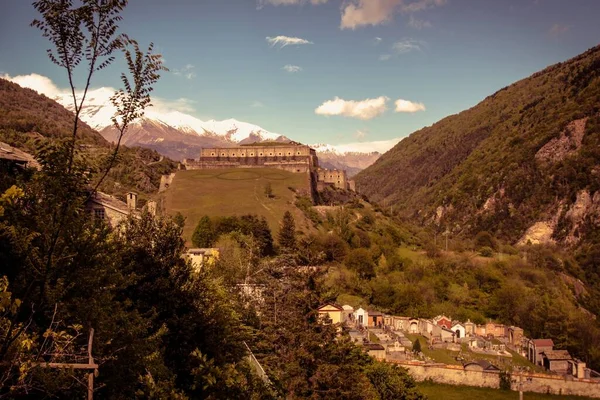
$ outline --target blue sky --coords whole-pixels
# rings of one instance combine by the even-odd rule
[[[235,118],[307,143],[325,142],[332,144],[390,139],[400,137],[474,105],[497,90],[551,64],[573,57],[600,42],[600,1],[592,0],[171,0],[131,0],[121,23],[122,31],[144,43],[154,42],[171,70],[156,86],[155,95],[173,107],[205,120]],[[44,53],[49,44],[29,23],[37,16],[29,0],[3,0],[0,16],[0,74],[14,76],[34,73],[49,77],[59,87],[66,87],[65,72],[51,64]],[[119,63],[96,76],[93,87],[119,87]],[[396,112],[396,100],[402,100],[400,112]]]

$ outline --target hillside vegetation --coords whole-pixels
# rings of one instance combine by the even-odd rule
[[[294,205],[296,192],[309,193],[310,188],[307,175],[288,172],[283,170],[267,169],[217,169],[178,171],[175,176],[173,182],[163,196],[163,205],[167,213],[173,215],[180,212],[185,218],[187,222],[183,232],[185,240],[189,243],[194,229],[201,217],[205,215],[214,216],[239,216],[247,214],[257,214],[266,218],[270,228],[276,233],[279,229],[279,223],[282,219],[285,212],[289,210],[293,212],[300,229],[309,229],[308,222]],[[271,189],[271,196],[264,193],[268,184]]]
[[[59,140],[70,136],[73,129],[73,114],[55,101],[30,89],[23,88],[16,84],[0,78],[0,140],[35,155],[43,143],[49,140]],[[161,175],[168,173],[175,169],[176,163],[149,149],[121,147],[116,164],[99,190],[124,198],[125,193],[132,190],[142,193],[142,199],[147,195],[158,191]],[[80,120],[78,132],[78,143],[81,155],[85,157],[90,168],[99,169],[114,147],[105,140],[102,136]]]
[[[600,220],[600,195],[594,196],[600,188],[600,47],[596,47],[571,60],[552,66],[493,94],[473,108],[446,118],[431,126],[418,131],[403,140],[371,166],[356,177],[359,190],[374,200],[391,204],[403,215],[425,224],[435,223],[440,231],[448,228],[455,233],[472,234],[487,230],[506,240],[516,243],[535,222],[545,222],[546,236],[531,240],[556,240],[562,243],[575,243],[582,239],[589,239]],[[586,205],[580,214],[569,212],[577,199]]]

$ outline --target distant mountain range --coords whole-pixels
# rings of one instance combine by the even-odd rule
[[[181,160],[188,158],[197,158],[201,148],[212,147],[230,147],[267,140],[285,142],[291,139],[281,134],[270,132],[257,125],[232,119],[220,121],[213,120],[203,121],[188,114],[178,111],[160,112],[148,107],[143,118],[130,125],[121,143],[128,146],[139,146],[152,149],[172,159]],[[399,140],[370,142],[360,142],[337,146],[325,144],[317,144],[312,146],[317,150],[321,165],[327,168],[346,169],[351,177],[376,161],[381,154],[391,148]],[[111,119],[115,110],[110,101],[110,97],[113,93],[112,89],[101,88],[90,92],[80,115],[81,119],[97,131],[106,139],[111,142],[118,140],[118,131],[112,126]],[[66,95],[59,95],[54,98],[68,110],[73,110],[72,99]]]

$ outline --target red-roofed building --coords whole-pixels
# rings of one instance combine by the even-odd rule
[[[528,341],[528,349],[527,353],[529,361],[537,365],[543,365],[543,357],[541,353],[554,350],[553,349],[554,344],[552,339],[533,339]]]
[[[439,326],[443,327],[447,329],[451,329],[452,325],[452,320],[444,315],[436,316],[433,320],[433,322]]]

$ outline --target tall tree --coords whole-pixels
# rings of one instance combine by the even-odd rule
[[[282,250],[287,252],[292,251],[296,249],[296,239],[295,222],[291,212],[287,211],[284,214],[279,233],[278,237],[278,241],[280,246]]]
[[[194,246],[201,248],[208,248],[213,246],[217,238],[212,222],[209,216],[206,215],[201,218],[196,227],[192,236],[192,242]]]

